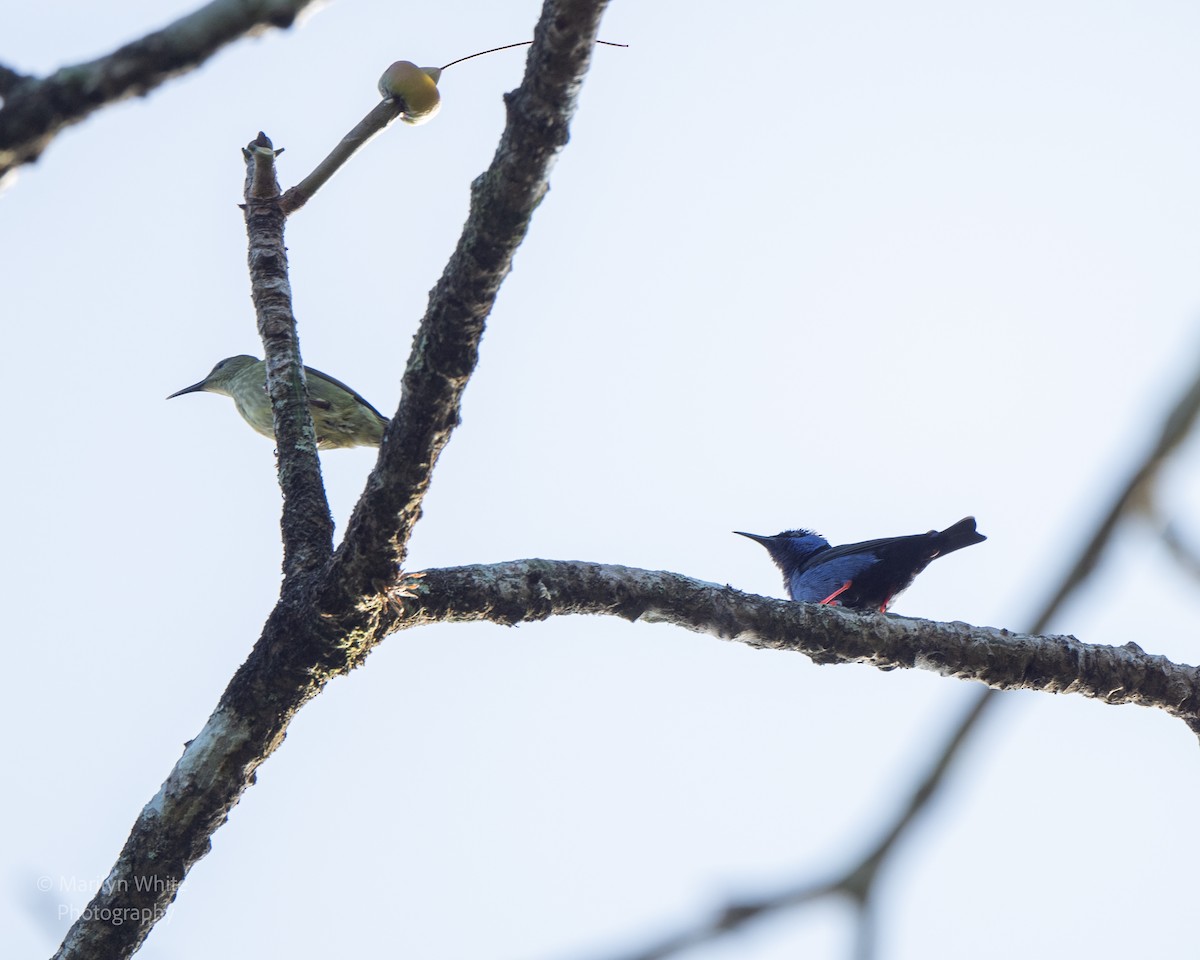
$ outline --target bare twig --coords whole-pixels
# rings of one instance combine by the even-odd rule
[[[215,0],[163,28],[93,61],[63,67],[45,78],[29,79],[7,91],[0,113],[0,177],[18,166],[36,159],[59,132],[101,108],[132,96],[145,94],[170,79],[196,68],[226,44],[271,27],[290,27],[299,13],[316,0]]]
[[[313,171],[298,184],[285,192],[282,203],[284,213],[289,214],[297,210],[309,201],[316,192],[362,147],[404,112],[403,101],[391,98],[381,101],[352,129],[318,165]]]

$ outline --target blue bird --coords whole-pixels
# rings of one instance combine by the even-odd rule
[[[945,530],[910,536],[886,538],[834,547],[824,538],[810,530],[796,529],[769,536],[733,531],[763,545],[783,574],[785,587],[793,601],[840,605],[856,609],[874,609],[885,612],[892,599],[909,586],[918,574],[935,558],[985,540],[985,536],[977,532],[974,517],[967,517]]]

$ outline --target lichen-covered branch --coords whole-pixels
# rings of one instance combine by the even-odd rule
[[[1119,647],[1086,644],[1070,636],[1033,636],[996,628],[863,613],[761,597],[673,573],[591,563],[534,559],[426,571],[416,600],[406,601],[415,608],[403,624],[486,620],[507,625],[567,614],[607,614],[634,621],[662,622],[755,647],[796,651],[821,664],[864,663],[883,669],[918,668],[1003,689],[1079,694],[1114,704],[1138,704],[1159,709],[1180,718],[1200,734],[1200,670],[1143,651],[1135,642]]]
[[[264,346],[267,391],[273,411],[278,477],[283,497],[281,522],[284,581],[281,602],[287,602],[310,583],[307,577],[323,567],[331,557],[334,526],[323,485],[315,429],[309,409],[292,300],[284,235],[285,219],[275,167],[276,149],[262,132],[245,149],[247,171],[244,210],[248,239],[248,262],[258,330]]]
[[[536,208],[548,190],[548,177],[556,157],[565,145],[580,86],[589,66],[605,0],[547,0],[535,32],[522,85],[506,97],[507,123],[491,165],[472,185],[470,209],[458,245],[430,296],[427,311],[416,334],[403,381],[400,406],[387,431],[377,464],[351,519],[322,594],[323,610],[348,614],[368,595],[392,580],[405,557],[409,535],[418,517],[437,459],[459,421],[462,394],[476,365],[484,324]]]
[[[162,28],[93,61],[63,67],[44,78],[24,77],[17,82],[15,71],[6,71],[0,119],[0,178],[18,166],[35,160],[59,132],[101,108],[131,96],[142,95],[174,77],[198,67],[224,45],[267,28],[291,26],[298,14],[316,0],[215,0]]]

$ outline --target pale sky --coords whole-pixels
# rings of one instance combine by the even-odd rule
[[[601,35],[630,49],[598,49],[568,145],[492,315],[458,430],[437,467],[409,560],[411,569],[535,556],[661,568],[778,597],[783,587],[764,550],[730,532],[814,527],[836,543],[926,531],[973,513],[988,541],[934,563],[892,612],[1023,630],[1194,367],[1200,310],[1200,7],[1181,3],[619,3],[612,4]],[[0,956],[48,956],[111,866],[132,825],[253,645],[279,584],[278,492],[271,442],[249,430],[223,396],[165,398],[230,354],[260,353],[246,275],[240,148],[261,129],[283,148],[281,179],[292,185],[376,102],[377,75],[396,58],[432,65],[531,35],[539,2],[336,0],[301,28],[235,44],[198,71],[64,133],[0,200],[8,455],[0,483],[9,529],[5,586],[10,684],[0,705],[7,787],[0,799]],[[141,958],[384,956],[603,960],[743,893],[826,873],[870,844],[974,690],[926,672],[826,666],[656,625],[573,618],[517,628],[449,626],[397,634],[303,710],[141,951]],[[1008,695],[927,819],[903,846],[881,888],[880,960],[1188,955],[1193,949],[1200,749],[1180,720],[1067,695]],[[424,127],[387,130],[288,224],[288,241],[303,357],[392,413],[412,335],[465,216],[469,184],[488,164],[525,59],[518,49],[451,68],[441,80],[442,113]],[[1135,523],[1053,630],[1197,661],[1197,588]],[[99,55],[194,7],[189,3],[16,2],[0,7],[0,62],[33,73]],[[849,914],[828,904],[774,919],[687,958],[847,957]],[[1160,484],[1164,507],[1200,544],[1200,444],[1191,443]],[[321,455],[339,531],[373,462],[372,450]]]

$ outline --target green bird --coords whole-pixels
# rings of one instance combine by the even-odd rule
[[[345,384],[313,368],[305,366],[309,405],[319,449],[334,449],[358,446],[379,447],[388,420],[360,395]],[[272,408],[266,389],[266,366],[264,361],[248,354],[223,359],[199,382],[169,395],[167,399],[194,392],[211,392],[231,397],[240,415],[258,433],[274,440]]]

